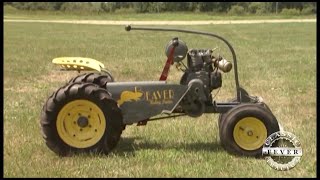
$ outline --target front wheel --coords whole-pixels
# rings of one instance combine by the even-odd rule
[[[223,119],[219,125],[220,135],[221,144],[228,152],[239,155],[260,157],[262,154],[262,148],[267,137],[273,133],[279,131],[279,126],[277,121],[274,115],[266,108],[258,104],[241,104],[228,111],[227,113],[223,115]]]
[[[68,155],[74,152],[95,152],[108,154],[116,145],[120,138],[122,131],[122,114],[116,103],[105,89],[100,88],[96,85],[91,83],[71,83],[59,89],[50,96],[43,108],[40,121],[42,133],[46,143],[49,148],[56,153],[62,156]]]

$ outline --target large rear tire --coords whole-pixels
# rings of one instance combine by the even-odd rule
[[[102,88],[106,89],[106,84],[110,82],[114,82],[114,78],[113,77],[110,73],[106,72],[104,72],[104,74],[94,72],[96,73],[87,73],[81,74],[71,79],[67,84],[77,83],[92,83],[97,85]],[[123,125],[123,130],[125,129],[126,125]]]
[[[62,87],[52,94],[47,101],[42,110],[40,123],[42,132],[47,146],[58,155],[65,156],[75,153],[82,152],[91,152],[108,154],[117,144],[121,136],[123,124],[121,111],[118,107],[116,102],[111,98],[109,94],[105,89],[101,88],[94,84],[90,83],[72,83]]]
[[[92,73],[83,73],[85,74],[81,74],[71,79],[67,84],[76,83],[76,82],[87,83],[91,83],[96,84],[100,87],[102,88],[106,88],[106,84],[109,82],[114,82],[114,78],[111,75],[111,74]]]
[[[222,115],[222,119],[219,126],[220,136],[220,141],[223,147],[230,153],[238,155],[249,156],[262,157],[262,148],[267,137],[273,133],[279,131],[279,126],[277,121],[275,117],[270,110],[260,104],[248,104],[244,103],[233,108],[226,113]]]

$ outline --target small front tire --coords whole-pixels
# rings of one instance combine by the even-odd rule
[[[241,155],[246,156],[253,156],[258,157],[262,156],[262,148],[267,137],[273,133],[279,131],[279,126],[277,121],[274,115],[267,109],[265,107],[258,104],[249,104],[244,103],[233,108],[223,115],[223,119],[219,125],[220,135],[220,141],[223,147],[229,152],[233,154]]]

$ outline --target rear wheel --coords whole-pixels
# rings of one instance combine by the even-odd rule
[[[108,92],[104,89],[100,88],[96,85],[91,83],[72,83],[59,89],[50,96],[43,108],[40,121],[42,133],[48,147],[53,151],[61,156],[65,156],[75,152],[92,152],[108,154],[116,145],[119,141],[123,126],[122,121],[122,114],[115,101],[110,97]]]
[[[279,131],[279,126],[277,121],[273,114],[265,107],[258,104],[242,104],[237,106],[230,110],[222,116],[221,124],[219,125],[220,137],[220,141],[222,145],[228,152],[239,155],[250,156],[254,156],[258,157],[262,156],[262,148],[267,137],[273,133]]]
[[[71,79],[67,84],[76,83],[92,83],[97,85],[102,88],[106,89],[106,84],[110,82],[114,82],[114,78],[112,77],[111,73],[107,72],[104,72],[104,74],[98,73],[87,73],[81,74]],[[123,125],[123,130],[124,130],[126,125]]]
[[[105,88],[107,83],[110,82],[114,82],[114,78],[108,73],[109,74],[93,73],[84,73],[86,74],[81,74],[71,79],[68,83],[69,84],[78,82],[85,83],[90,83],[97,84],[99,87],[104,88]]]

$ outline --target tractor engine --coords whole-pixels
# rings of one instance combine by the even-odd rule
[[[185,85],[189,85],[190,89],[181,101],[179,105],[180,105],[184,112],[193,117],[197,117],[202,115],[205,111],[206,105],[212,104],[213,99],[211,94],[212,90],[222,87],[222,75],[219,70],[224,72],[228,72],[232,69],[232,64],[228,61],[219,56],[219,57],[212,56],[213,50],[209,49],[192,49],[188,51],[186,44],[182,41],[178,39],[178,44],[175,49],[174,57],[174,61],[179,64],[183,64],[185,66],[184,73],[180,81],[180,84]],[[169,52],[173,45],[172,46],[174,39],[167,44],[166,51],[167,56],[169,56]],[[181,61],[187,56],[187,67]]]
[[[181,104],[182,108],[189,116],[193,117],[197,117],[202,115],[205,111],[205,104],[212,104],[212,96],[211,94],[212,90],[216,89],[222,86],[222,79],[221,72],[213,68],[212,63],[213,61],[212,50],[206,49],[191,49],[187,54],[187,68],[179,83],[187,86],[190,82],[194,84],[183,99],[182,98]]]
[[[221,72],[216,69],[214,70],[213,66],[212,65],[213,61],[215,58],[212,54],[212,50],[206,49],[191,49],[187,54],[187,64],[188,68],[182,78],[186,78],[181,83],[185,83],[188,84],[191,80],[196,79],[198,79],[202,81],[204,89],[205,89],[207,93],[205,94],[210,94],[212,90],[221,87],[222,83]]]

